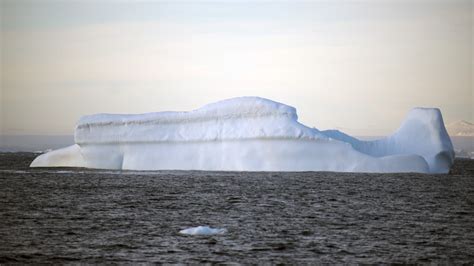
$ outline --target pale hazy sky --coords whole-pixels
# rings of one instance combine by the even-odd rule
[[[409,109],[416,106],[440,107],[447,123],[462,119],[472,121],[474,113],[473,61],[473,1],[411,1],[387,0],[371,1],[253,2],[227,1],[208,3],[203,2],[77,1],[41,1],[1,0],[1,95],[1,129],[3,134],[72,134],[75,123],[81,115],[101,112],[118,113],[136,113],[171,110],[190,110],[220,99],[248,95],[265,97],[297,107],[301,123],[321,129],[336,128],[356,135],[375,135],[388,134],[396,129]]]

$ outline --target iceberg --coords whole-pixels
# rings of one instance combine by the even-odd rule
[[[222,228],[211,228],[207,226],[199,226],[195,227],[184,229],[178,232],[181,234],[188,235],[210,235],[223,234],[227,232],[227,230]]]
[[[83,116],[76,125],[75,134],[75,145],[40,155],[31,163],[31,167],[46,167],[65,166],[110,169],[139,170],[199,170],[222,171],[327,171],[350,172],[401,172],[444,173],[448,172],[453,163],[454,155],[453,147],[443,122],[440,110],[435,108],[415,108],[410,111],[399,129],[392,135],[382,139],[371,141],[363,141],[336,130],[321,131],[299,123],[296,109],[287,105],[259,97],[240,97],[209,104],[195,110],[186,112],[160,112],[141,114],[99,114]]]

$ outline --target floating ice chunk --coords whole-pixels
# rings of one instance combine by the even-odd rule
[[[222,228],[211,228],[207,226],[197,226],[199,227],[195,227],[189,228],[179,231],[180,234],[191,235],[208,235],[223,234],[227,232],[227,230]]]

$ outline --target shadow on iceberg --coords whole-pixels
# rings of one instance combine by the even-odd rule
[[[295,108],[263,98],[255,97],[242,97],[220,101],[189,112],[163,112],[129,115],[99,114],[82,117],[76,126],[75,135],[75,145],[40,155],[32,162],[31,167],[43,167],[66,166],[112,169],[147,170],[194,170],[227,171],[330,171],[353,172],[400,172],[445,173],[449,171],[454,159],[454,152],[439,109],[425,108],[415,108],[411,110],[399,129],[391,136],[376,141],[362,141],[336,130],[319,131],[299,123]]]
[[[362,153],[378,158],[397,155],[407,155],[411,154],[421,156],[425,160],[429,167],[429,172],[436,173],[447,173],[452,165],[454,160],[454,149],[448,134],[445,128],[440,110],[436,108],[415,108],[410,111],[400,127],[394,134],[382,139],[371,141],[362,141],[336,130],[331,130],[321,131],[327,136],[351,144],[354,149]]]

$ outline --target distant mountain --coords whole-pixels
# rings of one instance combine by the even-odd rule
[[[467,136],[474,137],[474,124],[463,120],[461,120],[450,124],[446,127],[448,132],[450,136]]]

